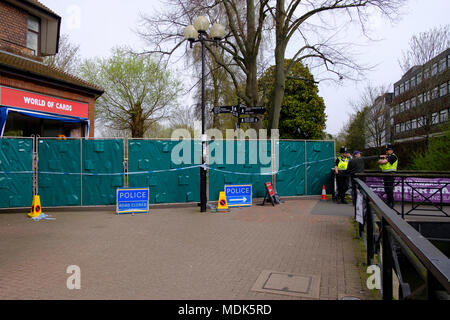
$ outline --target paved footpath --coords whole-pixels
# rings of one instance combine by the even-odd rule
[[[252,287],[263,270],[267,270],[320,277],[320,299],[340,299],[342,295],[370,299],[370,295],[364,287],[357,268],[357,245],[354,240],[351,218],[339,215],[312,214],[319,200],[290,200],[274,208],[270,205],[239,209],[233,209],[231,213],[200,213],[198,208],[154,209],[150,214],[116,216],[112,211],[70,212],[49,213],[57,220],[33,222],[23,214],[0,214],[0,299],[300,299],[293,296],[252,291]],[[67,290],[66,283],[68,276],[66,270],[69,265],[78,265],[81,269],[81,290]]]

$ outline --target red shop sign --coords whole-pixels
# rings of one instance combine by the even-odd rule
[[[42,95],[26,91],[4,87],[0,87],[0,105],[2,106],[15,107],[25,109],[58,114],[69,116],[84,118],[88,118],[88,104],[44,95]]]

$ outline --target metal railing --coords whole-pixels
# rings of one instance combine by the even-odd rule
[[[393,208],[403,219],[406,216],[427,216],[450,217],[449,210],[445,210],[445,205],[449,205],[450,199],[449,191],[450,189],[450,172],[435,172],[401,171],[402,172],[390,173],[370,172],[358,173],[354,176],[361,179],[382,199],[385,192],[383,178],[388,177],[394,178],[393,188],[396,189],[397,202],[400,202],[400,208]],[[417,213],[418,211],[427,212],[426,214]]]
[[[393,300],[393,269],[397,277],[399,284],[399,299],[412,299],[425,289],[427,299],[448,299],[450,295],[450,259],[435,246],[398,215],[397,212],[388,207],[378,195],[360,179],[354,179],[357,194],[363,199],[356,199],[359,217],[363,217],[362,227],[365,231],[367,250],[367,265],[379,264],[381,273],[381,291],[383,300]],[[402,267],[398,257],[400,250],[414,268],[425,283],[413,291],[402,275]]]

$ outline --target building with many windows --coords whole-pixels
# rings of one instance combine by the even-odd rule
[[[95,101],[103,92],[102,88],[84,81],[59,69],[43,64],[44,56],[57,55],[61,21],[61,17],[36,0],[1,0],[0,5],[0,136],[9,135],[29,136],[36,135],[51,137],[63,136],[70,137],[81,137],[94,136],[94,115]]]
[[[448,122],[450,110],[449,98],[450,88],[450,48],[449,48],[423,65],[412,67],[399,81],[394,84],[394,97],[392,103],[392,121],[393,143],[399,143],[410,141],[420,141],[439,134]]]
[[[373,104],[368,111],[366,115],[366,143],[365,148],[383,148],[386,144],[391,142],[392,135],[391,128],[392,116],[391,118],[393,93],[386,93],[376,98]]]

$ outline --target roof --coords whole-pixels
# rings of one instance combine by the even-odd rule
[[[21,2],[23,2],[31,4],[33,6],[45,11],[50,14],[53,15],[60,17],[59,16],[59,15],[54,12],[50,9],[37,0],[21,0]]]
[[[9,70],[15,73],[24,74],[35,78],[38,80],[46,80],[58,84],[63,84],[72,88],[91,93],[100,96],[104,91],[101,87],[87,82],[79,78],[54,67],[48,66],[40,62],[29,59],[5,52],[0,52],[0,71],[4,71]]]

